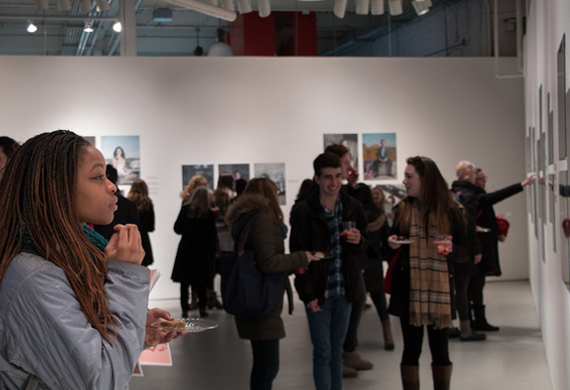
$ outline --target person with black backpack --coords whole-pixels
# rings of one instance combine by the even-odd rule
[[[297,269],[304,269],[312,261],[320,260],[309,252],[300,251],[289,254],[284,253],[284,240],[286,231],[277,194],[277,185],[267,178],[255,178],[249,182],[242,196],[233,204],[229,208],[226,215],[226,221],[230,228],[236,246],[240,246],[243,240],[243,248],[254,252],[256,265],[262,273],[282,273],[282,282],[289,298],[289,312],[292,313],[292,292],[287,273]],[[253,354],[253,365],[250,378],[250,390],[270,390],[279,369],[279,340],[285,337],[285,330],[281,315],[283,307],[283,301],[282,297],[268,316],[263,318],[241,317],[236,314],[235,319],[237,329],[240,338],[250,340]]]

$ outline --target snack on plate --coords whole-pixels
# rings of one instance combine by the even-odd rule
[[[164,328],[173,329],[181,332],[185,330],[186,324],[184,321],[179,321],[161,320],[160,322],[160,326]]]
[[[322,252],[320,252],[316,251],[318,252],[313,252],[313,256],[314,256],[318,258],[323,259],[325,256],[326,255]]]

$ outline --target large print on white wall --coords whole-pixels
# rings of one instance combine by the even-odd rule
[[[249,182],[250,178],[250,168],[249,164],[219,164],[218,169],[218,174],[221,175],[225,174],[229,174],[233,176],[234,180],[243,179]]]
[[[371,133],[369,134],[362,134],[362,147],[364,174],[364,180],[391,180],[397,177],[396,133]]]
[[[117,184],[132,184],[136,179],[140,178],[140,137],[138,136],[101,136],[101,151],[105,159],[107,164],[112,164],[117,171],[118,175],[118,180]]]
[[[335,144],[340,144],[346,147],[349,151],[352,167],[358,172],[358,134],[324,134],[323,137],[324,142],[324,146],[323,150],[330,145]]]
[[[285,163],[255,163],[254,166],[254,177],[263,177],[268,178],[274,182],[277,185],[280,205],[286,205],[286,192],[285,169]]]
[[[203,176],[207,180],[209,188],[214,188],[214,165],[198,164],[193,165],[182,165],[182,187],[188,185],[191,178],[197,175]]]

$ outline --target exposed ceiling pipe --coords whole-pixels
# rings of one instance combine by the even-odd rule
[[[103,17],[93,16],[79,16],[69,15],[63,16],[47,15],[43,15],[35,17],[31,17],[30,15],[0,15],[0,20],[29,20],[30,18],[35,19],[49,21],[61,20],[66,21],[89,21],[93,20],[98,21],[120,21],[120,16],[107,16]]]

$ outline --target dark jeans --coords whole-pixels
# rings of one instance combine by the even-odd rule
[[[472,302],[473,306],[484,306],[483,291],[486,280],[486,275],[481,272],[476,276],[472,276],[469,282],[469,286],[468,290],[469,300]]]
[[[313,376],[316,390],[338,390],[342,389],[342,354],[343,350],[342,348],[347,330],[351,309],[351,305],[344,296],[330,298],[326,298],[324,303],[321,307],[321,311],[314,312],[305,305],[313,347]]]
[[[424,327],[410,326],[408,317],[401,317],[400,320],[404,342],[404,347],[401,364],[409,366],[415,366],[419,365],[419,359],[422,350],[424,331]],[[444,366],[450,365],[448,343],[448,328],[436,330],[431,326],[427,326],[430,351],[431,351],[433,365]]]
[[[468,294],[468,289],[472,271],[472,266],[470,263],[460,264],[455,263],[454,266],[454,274],[456,297],[457,311],[459,315],[460,320],[470,320],[470,310]]]
[[[345,340],[343,347],[343,352],[353,352],[356,350],[358,343],[357,333],[361,317],[365,303],[366,299],[366,292],[363,278],[361,272],[358,272],[361,282],[357,293],[355,293],[353,302],[352,303],[352,310],[350,314],[349,322]]]
[[[279,340],[250,340],[253,354],[253,365],[250,377],[250,390],[270,390],[272,387],[272,383],[276,376],[279,370]]]

